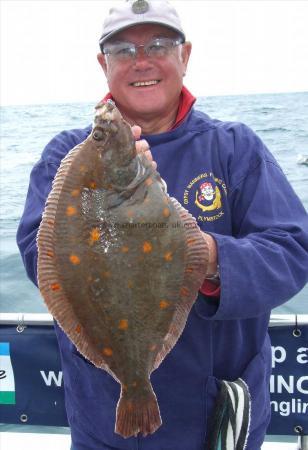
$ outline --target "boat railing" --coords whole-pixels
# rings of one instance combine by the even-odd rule
[[[53,325],[53,318],[51,314],[45,313],[0,313],[0,325],[24,324],[25,325]],[[308,325],[308,314],[302,314],[298,315],[292,314],[272,314],[270,320],[269,327],[292,326]]]
[[[47,313],[0,313],[0,423],[11,424],[43,425],[60,427],[68,426],[65,412],[61,365],[59,353],[51,315]],[[272,348],[272,374],[270,382],[270,390],[272,413],[272,418],[268,430],[268,436],[298,436],[298,450],[308,450],[308,314],[294,315],[271,314],[269,329]]]

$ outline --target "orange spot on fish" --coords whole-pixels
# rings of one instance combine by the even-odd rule
[[[77,210],[76,207],[69,205],[66,210],[66,215],[68,216],[72,216],[77,214]]]
[[[106,356],[110,356],[108,357],[112,356],[113,352],[113,350],[109,347],[104,347],[102,352],[104,352],[102,353]]]
[[[143,244],[143,252],[145,253],[149,253],[151,252],[153,248],[151,243],[147,241],[146,240]]]
[[[128,328],[128,320],[126,319],[121,319],[119,322],[118,328],[122,330],[127,330]]]
[[[54,253],[51,251],[47,251],[46,254],[47,256],[52,257],[54,256]]]
[[[100,233],[99,228],[96,227],[94,228],[90,231],[90,244],[94,244],[93,243],[98,241],[100,238]]]
[[[86,171],[87,170],[85,165],[81,165],[79,168],[79,170],[81,173],[85,173]]]
[[[123,253],[127,253],[129,251],[129,247],[127,246],[122,246],[121,250]]]
[[[151,351],[155,351],[157,349],[157,345],[155,344],[153,344],[149,346],[149,350]]]
[[[165,300],[161,300],[159,305],[161,309],[165,309],[169,307],[170,305],[170,303]]]
[[[94,181],[92,181],[89,183],[89,187],[92,189],[96,189],[97,185]]]
[[[195,239],[190,238],[190,239],[187,240],[187,245],[191,245],[195,243]]]
[[[129,289],[130,287],[130,290],[133,286],[133,282],[130,280],[128,280],[127,285]]]
[[[75,189],[71,191],[71,193],[72,197],[78,197],[80,195],[80,191],[79,189]]]
[[[132,401],[128,400],[130,401],[127,401],[127,409],[130,413],[133,409],[133,405]]]
[[[146,179],[145,182],[146,186],[151,186],[149,185],[153,184],[153,181],[151,177],[150,177]]]
[[[73,254],[69,257],[71,263],[75,265],[81,264],[80,263],[80,259],[77,255]]]
[[[131,216],[132,218],[134,214],[132,210],[128,210],[127,213],[127,217],[131,218]]]
[[[103,277],[106,278],[110,278],[111,274],[110,271],[106,271],[102,273]]]
[[[53,221],[55,220],[50,219],[46,221],[48,222],[47,223],[52,226],[53,226],[55,222]]]
[[[166,252],[164,255],[164,257],[165,261],[169,262],[172,261],[173,258],[172,253],[173,252],[168,251],[170,252]]]
[[[77,324],[76,328],[75,326],[75,331],[78,333],[80,333],[82,328],[81,329],[81,325],[79,324]]]
[[[170,216],[170,209],[166,207],[166,208],[163,209],[163,216],[166,217],[166,218]]]
[[[189,295],[189,291],[186,287],[182,287],[180,291],[181,296],[187,296]]]
[[[192,273],[193,271],[193,269],[189,267],[185,269],[185,273]]]
[[[55,284],[51,284],[51,288],[53,291],[57,291],[61,289],[61,287],[59,283],[53,283]]]

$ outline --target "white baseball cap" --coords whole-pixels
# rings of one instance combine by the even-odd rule
[[[100,46],[111,37],[122,30],[138,24],[156,24],[165,26],[177,32],[183,39],[185,42],[185,35],[178,15],[174,7],[166,0],[127,0],[127,1],[120,3],[119,6],[115,6],[110,9],[109,14],[106,18],[103,25],[103,31],[99,42]]]

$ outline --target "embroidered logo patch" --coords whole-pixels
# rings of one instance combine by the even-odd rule
[[[219,219],[224,215],[223,206],[223,196],[227,197],[227,191],[225,183],[220,179],[214,176],[213,172],[204,172],[193,179],[186,187],[184,194],[184,205],[189,206],[191,210],[193,205],[196,207],[198,212],[197,220],[203,222],[211,222]]]

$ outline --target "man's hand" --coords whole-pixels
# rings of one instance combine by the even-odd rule
[[[138,140],[140,137],[141,133],[141,129],[138,125],[133,125],[132,127],[132,131],[133,135],[136,140],[136,149],[137,153],[144,153],[147,158],[152,162],[152,165],[155,170],[157,169],[157,164],[153,159],[148,142],[146,140],[142,139],[143,140]]]
[[[211,276],[216,274],[218,269],[217,252],[217,245],[215,239],[210,235],[206,233],[202,232],[203,237],[205,240],[208,246],[209,252],[209,258],[207,270],[205,275],[207,276]]]

